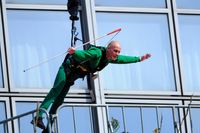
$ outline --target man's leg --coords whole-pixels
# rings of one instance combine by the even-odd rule
[[[58,107],[63,103],[64,99],[68,92],[70,88],[71,85],[72,87],[73,83],[66,82],[64,89],[63,88],[60,94],[59,94],[53,103],[49,112],[49,114],[55,114],[56,112]]]
[[[58,72],[55,80],[54,85],[53,87],[45,98],[41,105],[40,104],[40,109],[44,109],[47,110],[52,103],[53,103],[56,98],[60,94],[66,83],[66,77],[65,73],[64,68],[65,67],[61,66]],[[35,123],[37,127],[38,126],[40,128],[44,129],[45,127],[44,122],[43,124],[42,117],[44,112],[40,110],[39,113],[39,115],[34,118],[35,119],[31,121],[32,124]],[[36,119],[37,117],[37,121]]]
[[[59,95],[64,88],[64,87],[66,83],[66,77],[65,73],[64,68],[65,67],[61,66],[58,72],[55,80],[54,85],[53,87],[45,98],[41,105],[40,104],[40,109],[43,108],[41,109],[46,109],[46,111],[49,107]],[[39,113],[40,118],[41,117],[42,117],[43,112],[41,110]]]

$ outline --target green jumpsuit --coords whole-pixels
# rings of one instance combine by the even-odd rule
[[[69,58],[66,58],[60,67],[57,74],[53,87],[45,98],[41,105],[40,104],[40,108],[47,110],[52,103],[52,105],[50,109],[49,114],[55,114],[57,109],[63,102],[65,97],[69,90],[70,86],[72,86],[73,85],[75,80],[79,78],[82,78],[87,75],[87,74],[96,72],[101,70],[110,63],[122,64],[139,62],[140,61],[140,57],[132,56],[118,55],[117,59],[113,61],[106,58],[106,48],[104,47],[100,47],[92,46],[90,49],[86,50],[76,50],[74,54],[70,55]],[[39,117],[42,117],[43,112],[41,110],[39,113]]]

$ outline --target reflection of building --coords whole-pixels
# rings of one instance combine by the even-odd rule
[[[199,79],[200,66],[199,59],[200,41],[199,37],[200,27],[200,3],[197,1],[176,0],[144,1],[124,1],[120,0],[116,1],[112,0],[107,1],[101,0],[81,0],[80,19],[76,24],[77,30],[80,38],[86,41],[91,40],[97,37],[120,27],[123,30],[114,39],[122,41],[122,53],[131,55],[141,55],[147,52],[152,53],[152,58],[146,62],[128,65],[110,65],[106,69],[99,73],[99,77],[93,81],[89,76],[84,81],[80,80],[73,86],[65,102],[71,104],[59,112],[59,122],[61,132],[66,130],[72,132],[83,133],[97,132],[104,133],[108,132],[107,126],[113,116],[119,123],[119,128],[117,132],[141,133],[156,132],[159,128],[163,132],[167,132],[174,133],[178,132],[189,133],[200,133],[199,125],[200,121],[199,116],[199,92],[200,88]],[[52,1],[41,1],[5,0],[1,0],[1,28],[0,26],[1,63],[0,96],[1,94],[0,110],[1,112],[0,121],[35,109],[37,101],[42,101],[48,90],[52,84],[57,70],[64,57],[61,56],[36,68],[24,73],[23,69],[36,64],[59,53],[64,52],[70,46],[71,28],[71,24],[66,8],[67,1],[59,1],[59,3]],[[22,126],[20,128],[22,132],[31,132],[32,128],[30,124],[31,115],[20,120]],[[97,45],[105,45],[112,36],[96,42]],[[9,132],[17,132],[18,126],[9,126]],[[96,109],[85,106],[86,105],[101,106]],[[3,126],[0,126],[0,132],[3,132]],[[81,41],[77,41],[77,45],[81,45]],[[109,117],[108,122],[106,119],[107,113]]]

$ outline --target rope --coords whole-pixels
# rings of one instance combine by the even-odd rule
[[[114,37],[112,39],[121,31],[121,28],[119,28],[115,30],[106,34],[95,39],[87,42],[81,45],[74,47],[76,48],[83,47],[85,45],[89,44],[98,40],[105,37],[110,35],[114,33],[116,33]],[[65,51],[66,52],[62,53],[56,55],[41,62],[37,64],[23,70],[23,72],[26,72],[43,64],[50,61],[51,60],[52,60],[69,52]]]

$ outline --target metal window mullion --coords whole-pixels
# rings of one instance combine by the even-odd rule
[[[1,0],[0,15],[1,19],[0,20],[1,21],[0,24],[0,44],[1,42],[0,46],[1,52],[0,51],[2,66],[2,78],[3,88],[1,88],[1,91],[9,91],[8,80],[7,65],[5,64],[7,64],[6,60],[7,56],[7,51],[5,49],[6,46],[4,45],[7,45],[8,40],[7,37],[8,35],[7,26],[8,28],[7,23],[7,19],[6,4],[5,0]]]
[[[93,107],[89,107],[89,113],[90,121],[91,129],[91,133],[95,132],[94,131],[93,126],[93,120],[92,117],[93,119],[92,114],[92,110],[91,112],[92,108]]]
[[[125,115],[124,106],[122,106],[122,115],[123,119],[124,131],[126,133],[127,131],[126,126],[126,122]]]
[[[173,113],[174,127],[174,132],[177,133],[178,133],[179,129],[178,131],[178,124],[176,120],[176,114],[175,109],[176,109],[173,105],[172,109]]]
[[[141,121],[142,133],[144,133],[143,118],[142,109],[142,107],[140,107],[140,113]]]
[[[75,117],[74,106],[72,108],[73,119],[74,127],[74,132],[77,133],[76,130],[76,121]]]
[[[160,127],[159,118],[158,111],[158,107],[156,107],[156,115],[157,121],[157,125],[159,132],[160,133]]]
[[[18,118],[18,129],[19,133],[21,133],[21,127],[20,129],[21,125],[20,122],[20,118]]]
[[[193,133],[193,126],[192,122],[191,109],[190,105],[189,104],[188,109],[189,113],[188,111],[189,115],[189,116],[191,128],[191,133]]]
[[[111,130],[111,133],[113,132],[112,126],[109,120],[109,110],[108,106],[104,107],[106,108],[106,112],[107,122],[108,127],[107,130],[108,128],[108,133],[110,133]]]
[[[3,124],[4,130],[5,133],[7,133],[7,127],[8,123],[7,122]]]

